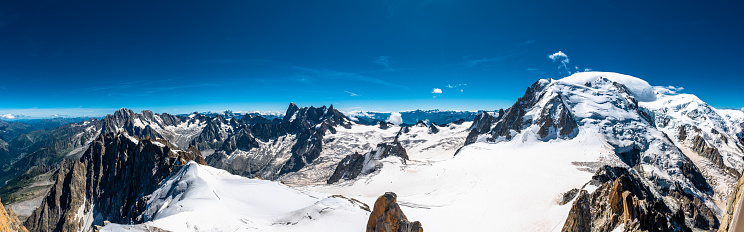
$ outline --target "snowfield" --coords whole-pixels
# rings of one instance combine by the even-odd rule
[[[594,136],[596,132],[580,133],[574,140],[546,142],[531,140],[525,143],[518,139],[496,144],[478,143],[465,147],[455,158],[450,154],[441,153],[437,156],[418,154],[408,154],[414,162],[404,165],[394,157],[384,158],[385,165],[377,175],[359,178],[355,181],[332,185],[307,186],[302,189],[329,194],[339,194],[361,200],[370,205],[384,192],[391,191],[398,195],[398,202],[409,219],[421,221],[426,231],[560,231],[572,204],[558,205],[558,199],[561,194],[575,188],[581,189],[590,179],[600,160],[613,160],[610,151],[602,147],[603,141]],[[585,146],[590,143],[597,146]]]

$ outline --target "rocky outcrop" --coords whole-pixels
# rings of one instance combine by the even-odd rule
[[[501,109],[498,118],[494,117],[486,111],[482,112],[477,116],[475,118],[470,128],[470,131],[465,142],[465,146],[476,142],[478,135],[489,133],[493,124],[500,119],[503,114],[503,109]]]
[[[354,155],[348,155],[340,161],[335,170],[327,182],[327,184],[332,184],[337,182],[340,180],[349,180],[354,179],[360,175],[364,166],[365,162],[365,156],[357,153],[352,154]]]
[[[94,141],[79,160],[67,162],[56,174],[56,181],[42,203],[27,220],[24,225],[31,231],[90,231],[93,225],[100,225],[105,221],[120,223],[130,223],[139,221],[138,217],[144,209],[149,194],[173,172],[190,160],[206,164],[198,151],[193,148],[184,151],[176,148],[165,140],[145,139],[137,139],[123,132],[104,134]]]
[[[4,206],[0,202],[0,232],[29,232],[22,224],[18,219],[17,215],[10,209],[6,210]]]
[[[400,157],[404,165],[409,158],[405,149],[400,142],[395,141],[393,142],[379,143],[376,148],[364,155],[356,153],[352,155],[347,155],[337,166],[334,172],[326,183],[331,184],[337,182],[340,180],[350,180],[355,179],[360,175],[365,175],[373,172],[381,168],[382,164],[379,160],[392,156]]]
[[[721,217],[721,221],[720,226],[718,232],[725,232],[729,231],[730,223],[732,222],[738,202],[739,202],[741,197],[744,192],[744,177],[740,176],[732,191],[728,195],[726,207]],[[741,171],[744,173],[744,170]]]
[[[674,211],[661,199],[655,196],[653,192],[641,182],[638,176],[624,168],[604,166],[595,173],[590,184],[599,186],[592,194],[582,190],[574,202],[562,231],[611,231],[621,224],[625,225],[625,231],[691,231],[685,223],[685,213],[681,210]]]
[[[538,133],[542,139],[547,140],[557,138],[566,138],[578,133],[578,125],[572,114],[561,98],[560,96],[555,96],[544,106],[540,114],[540,118],[536,120],[537,125],[541,125]]]
[[[692,141],[691,149],[709,160],[720,169],[725,170],[730,174],[738,178],[739,173],[734,169],[725,165],[722,156],[717,148],[715,148],[709,145],[702,136],[696,135]]]
[[[375,203],[373,210],[370,215],[366,229],[367,232],[424,232],[421,223],[417,221],[410,222],[402,211],[397,203],[397,197],[395,193],[387,192],[378,198]]]
[[[429,132],[427,133],[434,134],[435,134],[439,132],[440,131],[437,124],[433,122],[429,125]]]

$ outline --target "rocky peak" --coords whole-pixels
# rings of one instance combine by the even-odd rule
[[[154,190],[174,171],[178,170],[186,161],[193,160],[202,164],[207,164],[196,149],[176,150],[166,140],[146,139],[137,139],[124,132],[103,134],[93,141],[86,152],[79,160],[66,162],[55,175],[56,181],[40,205],[24,224],[32,231],[88,231],[95,225],[101,225],[104,220],[119,223],[131,223],[137,221],[136,217],[141,214],[147,201],[146,196]]]
[[[487,112],[483,111],[477,116],[475,118],[470,128],[470,132],[466,138],[465,145],[468,145],[476,142],[479,135],[489,133],[493,124],[500,119],[503,113],[499,114],[498,118],[493,117],[492,115]],[[503,109],[500,110],[503,112]]]
[[[417,221],[410,222],[402,211],[397,203],[397,195],[392,192],[387,192],[380,197],[379,196],[374,205],[373,210],[370,215],[366,229],[367,232],[424,232],[421,223]]]
[[[437,123],[432,122],[429,126],[429,132],[427,133],[434,134],[435,134],[439,132],[440,131],[438,127],[439,126],[435,124]]]
[[[284,116],[283,121],[290,121],[292,118],[300,109],[294,102],[290,103],[288,108]]]
[[[360,175],[364,175],[369,174],[381,168],[383,164],[378,161],[391,156],[400,157],[404,165],[409,158],[405,149],[400,142],[396,141],[388,142],[378,144],[375,149],[363,155],[357,153],[350,155],[348,155],[337,165],[335,170],[327,182],[329,184],[337,182],[340,180],[350,180],[355,179]]]
[[[423,120],[420,120],[412,126],[417,127],[427,127],[426,121],[425,123]]]

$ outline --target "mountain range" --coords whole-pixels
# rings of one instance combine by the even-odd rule
[[[178,115],[121,109],[101,119],[91,119],[40,130],[19,122],[0,123],[1,198],[30,231],[226,231],[378,231],[385,226],[407,231],[454,231],[472,230],[501,231],[708,231],[726,228],[730,218],[728,209],[744,165],[744,145],[735,136],[744,121],[744,111],[716,109],[693,95],[676,93],[674,89],[652,86],[640,78],[614,73],[584,71],[559,80],[542,79],[529,86],[522,97],[507,109],[472,112],[420,110],[396,113],[342,112],[332,106],[300,107],[291,102],[283,115],[237,114],[231,112]],[[418,220],[411,223],[405,215]]]

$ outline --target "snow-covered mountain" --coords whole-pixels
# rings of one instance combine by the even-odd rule
[[[369,125],[330,107],[301,107],[291,104],[282,118],[269,118],[248,114],[241,117],[153,114],[147,110],[139,114],[123,109],[101,121],[99,128],[103,142],[118,138],[131,138],[132,143],[146,145],[160,140],[171,150],[201,150],[211,168],[190,162],[179,171],[164,164],[165,169],[155,168],[162,180],[150,181],[146,192],[130,191],[135,197],[122,206],[137,203],[123,215],[114,214],[121,206],[111,207],[100,201],[109,195],[87,195],[80,205],[106,206],[106,211],[91,211],[86,207],[76,219],[80,228],[91,228],[105,220],[116,222],[102,228],[111,231],[127,230],[144,231],[162,229],[180,231],[223,230],[268,231],[337,231],[362,230],[370,215],[369,209],[384,192],[396,192],[398,204],[407,215],[425,224],[428,231],[583,231],[644,230],[667,231],[711,230],[718,228],[728,194],[739,177],[744,163],[744,147],[734,136],[744,119],[744,111],[715,109],[693,95],[675,93],[673,89],[652,86],[641,79],[616,73],[583,72],[559,80],[545,79],[535,82],[512,107],[494,112],[479,112],[471,123],[462,119],[444,125],[422,122],[398,125],[381,121]],[[117,156],[130,157],[137,152],[129,148],[106,155],[113,161]],[[44,218],[26,221],[28,228],[48,228],[34,226]],[[46,201],[59,202],[58,195],[49,195]],[[127,175],[113,171],[109,174],[115,178]],[[62,176],[73,172],[61,168]],[[125,225],[127,218],[138,225]],[[159,151],[144,154],[164,156]],[[57,182],[60,188],[75,189]],[[94,191],[113,191],[106,188]]]
[[[415,124],[419,121],[432,122],[439,124],[447,124],[459,120],[472,121],[481,111],[476,112],[470,111],[433,110],[411,110],[413,111],[391,112],[359,111],[352,111],[344,112],[348,117],[359,124],[374,125],[380,122],[392,122],[395,124],[404,124],[411,125]]]

